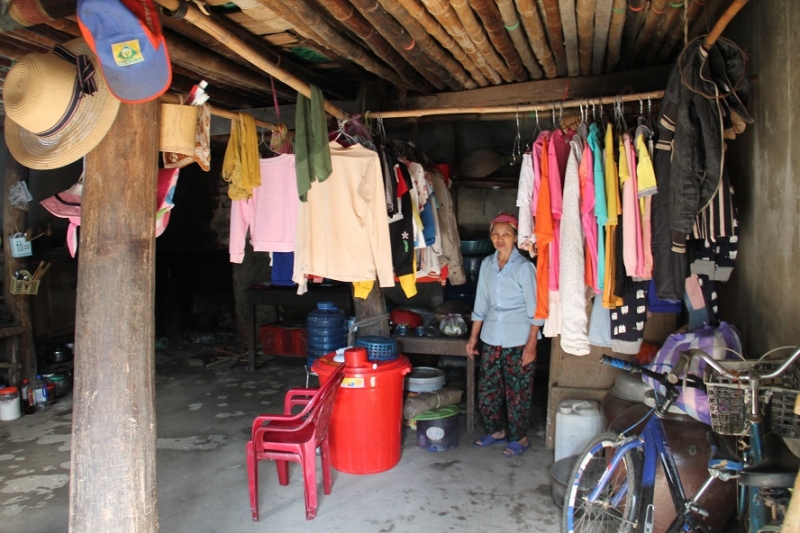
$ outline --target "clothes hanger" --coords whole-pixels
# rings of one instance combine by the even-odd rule
[[[265,147],[273,154],[276,155],[281,155],[280,153],[275,151],[265,139],[265,130],[267,129],[259,126],[261,130],[260,135],[260,141],[258,145],[259,149],[262,145]],[[260,148],[259,151],[260,153]]]
[[[333,139],[336,143],[343,135],[347,141],[349,141],[350,145],[358,144],[357,140],[345,131],[345,126],[348,120],[346,119],[337,118],[338,129],[337,130],[337,136]]]
[[[521,137],[519,115],[518,108],[515,112],[516,128],[516,133],[514,141],[512,147],[510,166],[516,165],[517,160],[521,158],[520,143],[521,145]]]
[[[530,140],[527,144],[526,149],[526,154],[531,152],[536,139],[539,134],[542,130],[540,124],[539,118],[538,109],[534,110],[535,122],[535,126]]]

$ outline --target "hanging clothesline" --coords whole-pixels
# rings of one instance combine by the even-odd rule
[[[365,119],[372,118],[386,119],[403,118],[413,118],[438,115],[487,114],[494,114],[522,112],[547,111],[595,105],[607,105],[627,102],[642,101],[650,99],[661,99],[664,95],[664,91],[653,91],[649,92],[606,97],[571,100],[567,101],[525,105],[483,106],[423,109],[380,112],[369,111],[365,113]]]

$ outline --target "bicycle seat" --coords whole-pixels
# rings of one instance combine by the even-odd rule
[[[739,477],[739,481],[742,485],[769,488],[784,488],[793,486],[800,466],[800,459],[791,452],[779,434],[769,433],[764,436],[765,450],[765,459],[759,463],[744,468]]]
[[[739,472],[743,470],[744,464],[741,458],[728,444],[719,434],[713,431],[708,431],[706,434],[711,449],[711,453],[708,463],[708,467],[717,470],[726,470]]]

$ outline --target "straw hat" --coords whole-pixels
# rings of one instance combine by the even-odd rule
[[[77,70],[76,65],[54,53],[48,54],[30,54],[24,57],[10,69],[3,87],[3,97],[6,116],[4,128],[6,143],[10,152],[18,162],[32,169],[49,169],[62,167],[79,159],[93,149],[105,136],[114,122],[120,103],[110,92],[99,70],[97,60],[83,39],[75,39],[61,46],[76,56],[87,55],[94,68],[93,80],[97,90],[92,94],[78,95]]]

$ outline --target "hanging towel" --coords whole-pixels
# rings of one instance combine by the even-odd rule
[[[195,162],[207,173],[210,169],[211,158],[210,141],[210,132],[211,106],[208,104],[204,104],[198,108],[198,116],[195,133],[195,143],[194,150],[190,153],[163,152],[164,168],[181,168]]]
[[[240,200],[252,198],[252,189],[261,185],[259,161],[258,142],[254,118],[247,114],[239,113],[237,118],[232,121],[230,138],[223,161],[222,178],[229,182],[228,196],[233,200]]]
[[[331,154],[328,138],[322,90],[311,84],[311,96],[310,100],[298,92],[296,107],[296,119],[295,148],[298,196],[302,202],[307,201],[307,194],[313,182],[324,182],[332,172]]]

